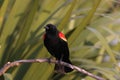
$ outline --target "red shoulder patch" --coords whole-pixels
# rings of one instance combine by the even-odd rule
[[[43,36],[43,41],[45,39],[46,35],[45,33]]]
[[[67,41],[67,39],[66,39],[64,34],[61,32],[59,32],[59,36],[62,40]]]

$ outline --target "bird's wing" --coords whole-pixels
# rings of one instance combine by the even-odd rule
[[[60,48],[61,53],[65,54],[63,56],[64,59],[68,59],[69,57],[69,50],[67,40],[64,35],[63,33],[59,32],[59,36],[60,40],[61,50]]]

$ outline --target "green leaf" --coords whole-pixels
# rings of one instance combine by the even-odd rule
[[[58,27],[60,31],[61,30],[62,30],[66,24],[67,24],[70,19],[72,12],[76,4],[77,0],[73,0],[71,3],[71,5],[67,12],[66,13]]]
[[[117,62],[113,53],[111,49],[107,43],[106,39],[96,30],[94,28],[88,27],[86,28],[91,31],[92,31],[101,42],[102,45],[106,50],[111,58],[111,60],[115,63],[113,64],[117,64]]]
[[[68,40],[70,41],[68,41],[69,43],[70,46],[76,38],[74,37],[77,37],[87,26],[87,24],[88,26],[95,12],[101,1],[102,0],[96,0],[96,4],[95,2],[92,8],[84,18],[82,21],[77,27],[73,33],[69,38]]]
[[[5,80],[13,80],[12,75],[9,73],[5,73],[4,76]]]

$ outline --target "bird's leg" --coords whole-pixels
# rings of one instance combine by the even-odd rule
[[[52,57],[51,55],[48,59],[48,63],[51,63],[51,59],[54,59],[53,55]]]
[[[59,61],[59,65],[60,67],[61,73],[65,73],[64,68],[65,67],[61,65],[61,62],[63,58],[63,54]]]
[[[64,66],[61,65],[61,61],[59,60],[58,59],[58,63],[59,64],[55,65],[55,69],[56,71],[54,72],[65,74],[64,70]]]
[[[64,67],[65,66],[61,65],[61,62],[63,58],[63,55],[62,57],[58,59],[57,57],[58,62],[59,63],[55,65],[55,72],[58,73],[58,72],[64,74],[65,74]]]

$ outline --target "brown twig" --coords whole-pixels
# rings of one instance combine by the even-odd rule
[[[58,64],[60,63],[56,60],[47,58],[42,58],[44,59],[35,59],[23,60],[19,60],[12,62],[8,62],[3,66],[4,67],[0,69],[0,76],[4,74],[8,69],[14,66],[18,66],[23,63],[34,63],[38,62],[36,63],[48,62]],[[73,65],[66,63],[62,61],[61,60],[61,65],[63,65],[71,68],[85,74],[97,80],[106,80],[102,78],[93,74],[88,72],[85,70]]]

